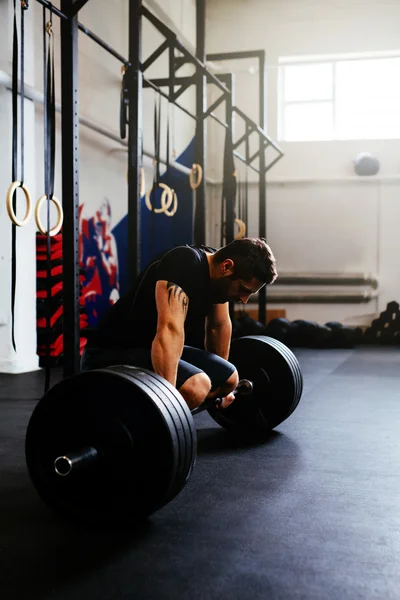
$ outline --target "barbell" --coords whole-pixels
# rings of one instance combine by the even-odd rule
[[[82,373],[66,379],[55,385],[39,402],[33,412],[28,425],[25,444],[26,462],[31,479],[40,497],[51,508],[66,517],[86,523],[130,523],[150,515],[176,497],[188,481],[196,461],[197,441],[193,416],[204,408],[218,424],[231,431],[252,436],[265,435],[291,415],[299,403],[302,392],[302,375],[296,356],[279,341],[263,336],[247,336],[232,341],[230,359],[236,367],[241,378],[234,403],[223,410],[217,400],[191,412],[181,395],[170,383],[155,373],[138,367],[116,366]]]

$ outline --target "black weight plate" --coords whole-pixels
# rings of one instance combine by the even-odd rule
[[[291,367],[294,380],[295,384],[293,396],[293,402],[286,417],[290,416],[297,406],[300,401],[302,395],[303,387],[303,379],[301,369],[296,357],[292,351],[282,343],[276,340],[268,339],[268,343],[284,356],[288,362]],[[265,343],[265,337],[261,338]]]
[[[197,441],[196,432],[191,413],[186,403],[175,387],[169,384],[166,380],[152,372],[147,371],[148,376],[145,381],[147,388],[157,395],[164,405],[174,423],[177,432],[178,450],[178,461],[175,479],[171,480],[171,489],[167,492],[164,504],[168,502],[179,493],[189,478],[195,464],[197,448]],[[130,377],[136,378],[137,369],[127,366],[113,366],[111,370],[126,374]]]
[[[291,369],[294,382],[293,399],[291,406],[287,405],[285,415],[281,422],[290,416],[297,406],[301,398],[303,387],[303,382],[301,370],[295,355],[283,344],[275,340],[268,339],[268,342],[277,352],[282,353],[283,357],[286,359]],[[262,410],[265,405],[261,403],[259,411]],[[264,342],[265,342],[265,338],[261,338]]]
[[[232,405],[226,409],[222,410],[211,407],[208,412],[219,424],[227,429],[251,433],[266,432],[271,430],[290,416],[297,406],[302,395],[303,383],[300,367],[294,354],[283,344],[277,340],[264,336],[248,336],[232,341],[230,360],[237,368],[240,379],[245,378],[250,379],[254,385],[254,392],[249,396],[237,397]]]
[[[189,446],[188,439],[194,446],[195,436],[190,436],[187,430],[192,427],[190,411],[180,403],[167,387],[165,392],[155,393],[147,383],[158,376],[142,369],[129,368],[130,373],[118,372],[118,367],[83,373],[63,381],[52,388],[35,408],[28,427],[26,439],[26,460],[32,480],[40,495],[49,506],[67,515],[89,522],[130,522],[149,515],[170,500],[185,485],[192,466],[185,460],[186,468],[181,465],[183,447]],[[58,456],[78,451],[87,446],[95,447],[101,456],[94,466],[65,477],[59,477],[54,470],[54,461]],[[180,412],[186,427],[176,427]],[[195,453],[192,448],[192,461]]]
[[[176,389],[171,386],[162,378],[149,371],[146,380],[147,389],[155,394],[163,403],[174,425],[177,436],[178,448],[178,458],[175,478],[171,480],[171,487],[166,493],[164,505],[177,495],[189,477],[195,461],[196,443],[196,437],[193,422],[188,423],[192,417],[186,404]],[[128,366],[119,366],[111,368],[134,378],[135,378],[134,369]],[[171,402],[171,393],[173,397],[173,402]],[[178,407],[174,406],[178,401]]]

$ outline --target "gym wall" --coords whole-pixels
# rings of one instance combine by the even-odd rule
[[[267,223],[268,239],[277,257],[281,271],[324,272],[363,272],[378,275],[380,283],[379,299],[366,304],[340,305],[287,304],[283,306],[273,304],[271,308],[285,308],[289,319],[310,318],[323,323],[331,319],[357,323],[358,317],[383,310],[388,301],[400,298],[399,270],[400,266],[400,239],[398,235],[400,183],[400,140],[377,140],[292,143],[278,141],[278,58],[285,56],[339,54],[399,50],[398,24],[400,19],[400,4],[390,1],[345,2],[341,0],[318,2],[311,0],[254,0],[250,2],[219,0],[208,4],[207,53],[265,49],[267,58],[267,132],[281,146],[286,155],[269,172],[267,178]],[[248,61],[237,61],[223,65],[236,73],[236,104],[252,118],[258,121],[258,74],[250,75]],[[209,176],[221,182],[224,135],[217,124],[209,123]],[[353,169],[353,159],[362,151],[372,152],[379,158],[381,169],[377,178],[357,178]],[[258,233],[258,193],[257,174],[249,171],[249,179],[254,182],[250,187],[250,236]],[[220,189],[215,188],[215,200],[210,206],[209,225],[220,218]],[[238,162],[239,176],[243,177],[243,170]]]
[[[0,270],[3,291],[0,297],[0,372],[22,372],[37,368],[36,343],[36,298],[35,227],[33,219],[26,227],[17,230],[18,244],[16,322],[17,354],[13,350],[11,344],[10,290],[11,286],[11,224],[7,216],[5,202],[1,205]],[[81,216],[89,222],[99,212],[110,209],[111,230],[116,239],[118,250],[120,292],[130,284],[126,266],[127,228],[127,149],[117,142],[95,132],[84,126],[80,126],[80,163],[79,167]],[[79,114],[119,136],[119,120],[121,77],[121,64],[81,32],[79,38]],[[80,12],[79,20],[124,56],[128,58],[128,3],[123,0],[89,2]],[[43,106],[25,99],[25,179],[34,201],[43,193]],[[178,243],[191,242],[192,196],[187,176],[175,172],[173,181],[179,193],[180,208],[174,219],[157,214],[155,232],[155,252]],[[39,92],[43,92],[42,7],[33,0],[25,17],[26,36],[25,41],[26,67],[25,82]],[[149,0],[147,7],[169,26],[177,31],[184,44],[193,48],[195,41],[195,5],[191,0],[187,0],[167,6],[165,2]],[[4,198],[11,180],[11,92],[0,85],[0,149],[4,160],[0,161],[0,183]],[[171,112],[171,151],[173,141],[178,160],[192,164],[194,121],[177,109]],[[0,69],[10,76],[12,71],[12,0],[0,3]],[[146,88],[143,93],[143,149],[154,155],[154,92]],[[164,39],[155,28],[143,18],[143,60],[147,58]],[[53,17],[56,61],[56,101],[61,102],[60,31],[58,17]],[[57,113],[57,144],[55,196],[62,200],[61,175],[61,118]],[[149,259],[149,211],[142,203],[142,252],[144,261]],[[168,74],[167,54],[156,61],[145,75],[151,78]],[[163,99],[162,106],[161,158],[165,158],[167,101]],[[190,90],[179,99],[188,110],[195,112],[195,90]],[[144,156],[146,190],[151,187],[153,179],[153,161]],[[23,214],[24,202],[22,196],[18,215]]]

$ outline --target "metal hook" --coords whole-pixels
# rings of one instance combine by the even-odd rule
[[[52,27],[52,22],[50,21],[48,21],[46,25],[46,31],[49,36],[51,36],[53,34]]]

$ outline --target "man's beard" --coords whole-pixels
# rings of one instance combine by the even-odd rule
[[[214,304],[222,304],[227,302],[230,300],[229,295],[229,290],[233,276],[232,275],[224,277],[214,280],[211,282],[212,290],[212,298]]]

